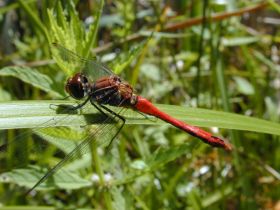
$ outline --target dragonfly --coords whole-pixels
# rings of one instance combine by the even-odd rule
[[[147,115],[153,116],[166,122],[214,147],[222,148],[227,151],[233,150],[229,142],[195,126],[190,125],[171,116],[160,110],[147,99],[137,94],[131,85],[107,67],[101,63],[91,59],[86,59],[67,49],[55,42],[52,47],[54,55],[59,56],[71,69],[75,73],[66,81],[65,90],[69,96],[78,101],[83,101],[76,106],[66,109],[70,112],[84,108],[87,103],[93,106],[104,118],[103,122],[95,126],[94,129],[90,130],[88,135],[81,140],[78,145],[67,154],[43,176],[41,177],[27,193],[29,193],[45,181],[63,166],[67,162],[76,158],[79,154],[89,152],[88,146],[95,140],[101,142],[107,142],[107,148],[111,145],[112,141],[116,138],[125,124],[126,120],[123,113],[128,109]],[[0,151],[6,149],[7,145],[1,145]],[[114,106],[118,111],[112,109]]]

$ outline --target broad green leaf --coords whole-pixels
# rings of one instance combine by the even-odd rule
[[[36,190],[43,190],[60,188],[63,189],[78,189],[84,187],[91,186],[91,182],[87,180],[82,178],[76,174],[67,170],[63,169],[61,169],[50,178],[37,187]],[[5,183],[14,183],[20,186],[23,186],[28,188],[32,188],[37,181],[42,177],[43,177],[47,170],[38,168],[39,167],[29,166],[31,167],[20,169],[15,169],[9,172],[2,173],[0,176],[0,182]]]
[[[74,172],[78,170],[84,169],[89,167],[92,166],[92,158],[90,153],[85,153],[87,154],[82,155],[82,157],[80,157],[72,161],[68,164],[63,167],[63,168],[68,170],[70,171],[74,171]]]
[[[80,130],[74,129],[76,130],[69,128],[71,127],[64,127],[50,128],[46,127],[48,128],[43,128],[39,130],[34,129],[33,132],[50,143],[66,153],[66,154],[72,151],[77,145],[77,141],[81,140],[84,136],[82,132]]]
[[[24,82],[29,84],[44,91],[53,95],[57,97],[62,97],[62,95],[54,90],[53,87],[53,82],[48,76],[41,73],[34,69],[27,67],[8,66],[10,67],[5,67],[0,70],[0,76],[10,76],[15,77],[23,81]]]

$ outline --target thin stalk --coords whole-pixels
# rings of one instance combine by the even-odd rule
[[[98,145],[97,145],[96,141],[93,141],[92,146],[92,151],[91,151],[93,163],[95,163],[95,168],[98,175],[100,179],[100,184],[103,189],[102,190],[103,195],[106,207],[106,209],[110,210],[114,209],[112,207],[112,202],[110,192],[106,189],[105,188],[106,183],[105,182],[104,177],[104,173],[100,161],[97,149],[98,149]]]
[[[203,55],[203,49],[204,33],[206,25],[206,12],[208,5],[208,0],[204,0],[203,3],[203,14],[202,25],[200,37],[198,51],[199,57],[198,55],[197,64],[197,68],[196,83],[196,90],[197,106],[199,106],[199,100],[200,86],[201,68],[201,59]]]

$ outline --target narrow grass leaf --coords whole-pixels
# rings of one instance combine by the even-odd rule
[[[84,126],[90,124],[94,124],[102,122],[103,118],[99,111],[89,104],[82,110],[82,114],[77,113],[59,114],[58,110],[51,108],[50,104],[74,106],[77,105],[70,101],[63,100],[37,101],[22,101],[0,102],[0,112],[2,113],[0,117],[0,129],[30,128],[43,127],[47,125],[52,127],[63,126]],[[192,108],[172,105],[162,105],[155,105],[163,111],[176,118],[193,125],[204,127],[216,127],[229,129],[250,131],[254,132],[280,135],[280,125],[277,123],[265,120],[247,116],[224,112],[196,108]],[[125,112],[124,117],[127,119],[126,124],[131,125],[139,124],[144,125],[158,125],[166,123],[151,117],[146,118],[142,115],[129,109]],[[109,107],[113,110],[117,111],[119,108]]]
[[[266,65],[272,70],[278,73],[280,72],[280,66],[275,63],[273,63],[271,59],[267,58],[264,54],[258,51],[253,51],[253,55],[260,61]]]
[[[84,45],[83,43],[84,48],[83,53],[82,55],[87,58],[88,56],[89,58],[90,51],[94,44],[96,37],[99,26],[100,20],[102,13],[104,2],[104,0],[101,0],[99,6],[98,11],[94,17],[94,24],[90,26],[90,28],[85,38]]]
[[[223,38],[222,43],[224,46],[229,47],[244,45],[246,45],[258,42],[261,39],[258,37],[236,37],[232,38]]]
[[[226,198],[231,194],[233,193],[235,189],[234,188],[232,185],[224,185],[226,186],[221,186],[221,189],[216,190],[212,192],[211,193],[211,194],[206,197],[202,199],[202,204],[203,208],[208,208],[215,203],[219,203]]]

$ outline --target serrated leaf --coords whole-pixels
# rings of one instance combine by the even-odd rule
[[[48,76],[41,73],[34,69],[27,67],[23,67],[11,66],[9,67],[5,67],[0,70],[0,76],[10,76],[15,77],[23,81],[24,82],[29,84],[44,91],[53,95],[57,97],[62,97],[62,95],[54,90],[52,86],[53,86],[53,82]]]
[[[60,26],[61,24],[62,28],[66,28],[68,27],[65,15],[64,15],[62,6],[60,0],[59,2],[58,0],[56,9],[57,13],[57,20]],[[50,12],[51,12],[51,10],[47,11]],[[51,20],[54,21],[54,19]]]

